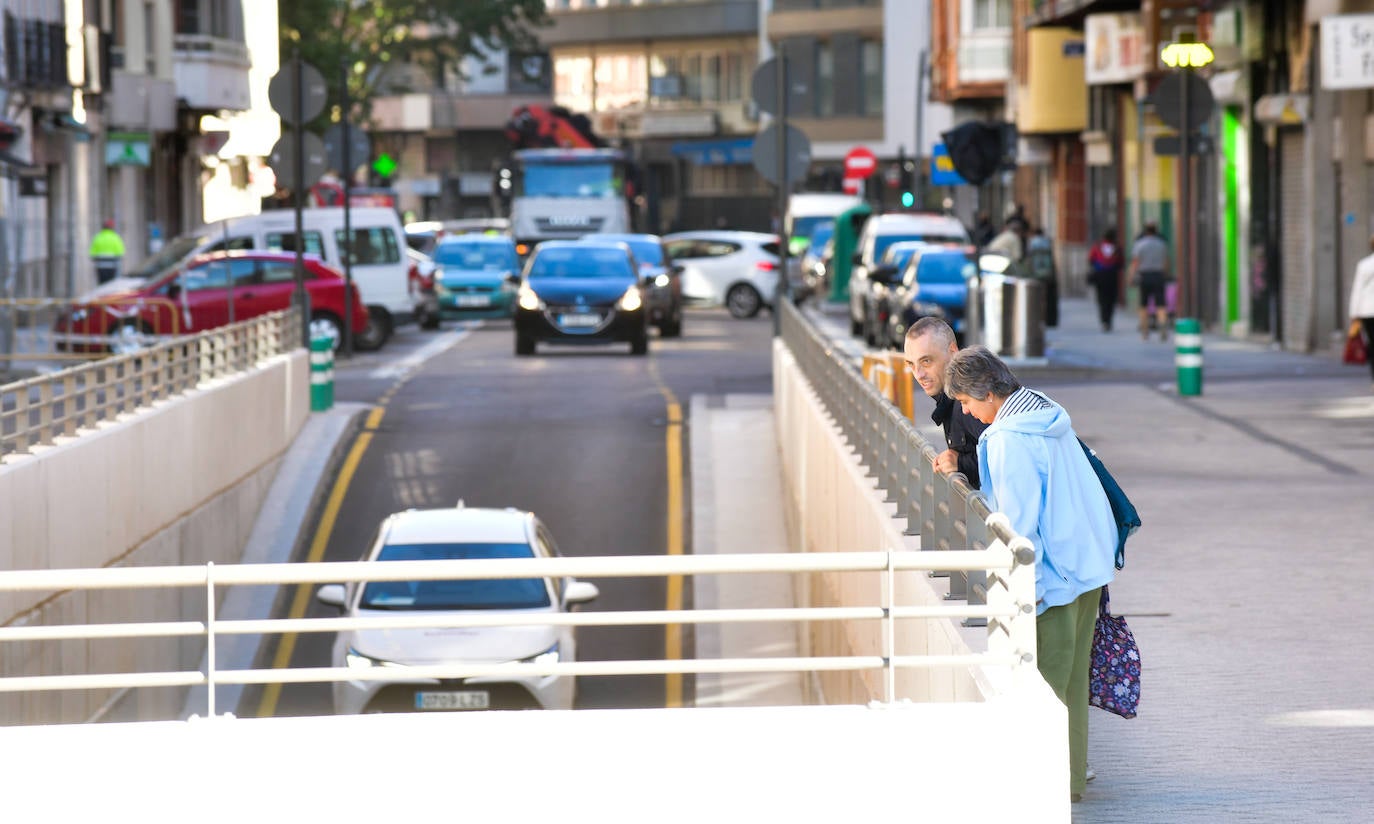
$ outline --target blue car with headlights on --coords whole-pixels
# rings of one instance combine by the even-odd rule
[[[890,267],[879,267],[874,271],[886,284],[882,299],[886,303],[880,310],[887,318],[886,330],[879,330],[879,345],[902,349],[907,328],[922,317],[932,316],[942,318],[952,327],[961,346],[966,334],[966,311],[970,281],[977,275],[977,266],[972,255],[962,247],[929,245],[914,250],[902,268],[894,272]]]
[[[651,234],[617,233],[600,233],[584,236],[582,240],[623,242],[629,247],[639,267],[639,272],[645,283],[650,325],[658,327],[662,338],[681,336],[684,305],[682,286],[682,266],[673,263],[660,236]]]
[[[645,281],[640,277],[638,264],[626,243],[586,239],[579,241],[546,241],[537,246],[528,260],[518,290],[514,319],[516,356],[533,355],[538,342],[570,344],[599,344],[627,342],[633,355],[646,355],[648,350],[648,312]]]
[[[479,234],[443,236],[434,247],[433,257],[437,267],[434,277],[434,289],[442,319],[510,318],[513,312],[516,287],[514,282],[519,273],[520,265],[514,241],[508,236]]]

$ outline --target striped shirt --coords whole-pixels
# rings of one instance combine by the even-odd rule
[[[998,420],[1026,412],[1050,408],[1053,404],[1043,396],[1029,389],[1022,387],[1009,396],[999,410],[994,420]]]

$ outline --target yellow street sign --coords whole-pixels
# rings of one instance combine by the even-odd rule
[[[1214,53],[1206,43],[1191,42],[1187,43],[1171,43],[1163,47],[1161,51],[1161,60],[1168,66],[1172,68],[1198,68],[1211,64],[1214,59]]]

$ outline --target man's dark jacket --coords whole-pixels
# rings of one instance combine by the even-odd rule
[[[957,453],[957,468],[975,489],[980,488],[979,468],[977,453],[978,439],[988,426],[962,410],[962,406],[942,392],[935,399],[935,408],[931,416],[932,421],[943,429],[948,447]]]

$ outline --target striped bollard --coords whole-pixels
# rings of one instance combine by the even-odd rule
[[[334,400],[334,383],[333,366],[334,362],[333,339],[326,337],[315,337],[310,340],[311,386],[311,410],[317,412],[326,411],[332,408]]]
[[[1181,318],[1176,321],[1175,331],[1177,382],[1179,396],[1197,396],[1202,394],[1203,366],[1202,339],[1199,320],[1190,318]]]

